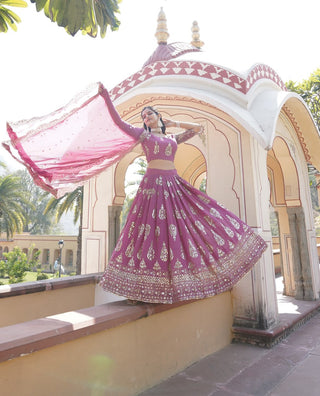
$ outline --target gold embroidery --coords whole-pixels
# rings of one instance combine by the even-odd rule
[[[159,152],[159,146],[158,142],[155,142],[153,153],[156,154],[160,153]]]
[[[160,227],[158,226],[156,226],[155,233],[156,237],[159,237],[160,235]]]
[[[199,220],[196,220],[195,223],[196,227],[204,234],[206,235],[207,234],[203,225]]]
[[[166,156],[170,156],[172,153],[172,148],[171,143],[169,143],[166,148],[165,150],[165,154]]]
[[[146,239],[149,235],[150,234],[151,226],[148,224],[146,224],[145,227],[145,231],[144,240],[146,240]]]
[[[175,225],[174,224],[170,224],[169,229],[170,234],[174,240],[175,241],[176,241],[177,231],[177,229]]]
[[[214,208],[210,208],[210,214],[218,218],[222,219],[222,217],[218,211]]]
[[[172,261],[174,257],[172,249],[170,247],[170,260]]]
[[[227,217],[231,223],[234,227],[235,228],[238,230],[240,227],[239,221],[238,223],[234,218],[230,217],[232,216],[227,215]]]
[[[181,219],[182,217],[178,209],[176,207],[175,211],[175,215],[177,219]]]
[[[212,219],[208,216],[204,216],[204,218],[211,227],[215,227]]]
[[[198,203],[196,203],[196,205],[200,210],[204,210],[204,208]]]
[[[159,211],[159,219],[162,220],[166,219],[166,212],[162,203],[160,210]]]
[[[139,226],[139,229],[138,238],[141,237],[142,233],[143,234],[145,226],[146,225],[142,224]]]
[[[131,238],[135,225],[134,221],[133,223],[132,221],[131,223],[128,235],[129,237],[130,238]]]
[[[143,269],[147,267],[145,263],[145,261],[143,258],[140,263],[140,268]]]
[[[161,270],[161,267],[159,263],[158,262],[157,260],[155,264],[153,267],[154,270],[159,271]]]
[[[118,241],[115,249],[116,251],[120,251],[122,245],[123,235],[122,233]]]
[[[190,256],[196,258],[194,257],[198,257],[198,254],[196,249],[194,245],[193,245],[191,240],[189,238],[188,240],[189,248],[189,252]]]
[[[164,241],[161,249],[160,259],[163,261],[167,261],[168,259],[168,250]]]
[[[153,260],[155,256],[155,252],[153,248],[153,245],[152,242],[148,250],[147,255],[148,260],[152,261]]]
[[[125,254],[128,257],[132,257],[133,252],[134,248],[134,240],[132,239],[130,243],[127,247]]]
[[[134,267],[135,265],[133,257],[129,260],[128,264],[130,267]]]
[[[156,184],[162,186],[163,183],[162,176],[159,176],[156,180]]]
[[[221,246],[225,244],[225,240],[219,235],[215,232],[216,231],[211,230],[212,234],[213,234],[216,241],[219,246]]]
[[[177,269],[178,269],[183,267],[180,261],[178,259],[175,263],[174,268]]]

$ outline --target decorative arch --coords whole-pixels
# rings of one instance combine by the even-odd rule
[[[300,194],[300,186],[299,177],[296,164],[287,142],[283,137],[278,136],[274,139],[272,149],[268,151],[267,160],[268,175],[270,186],[270,202],[276,213],[279,227],[280,259],[281,272],[283,276],[283,293],[298,299],[304,299],[308,300],[313,298],[313,292],[311,274],[311,265],[308,251],[307,234],[303,209]]]

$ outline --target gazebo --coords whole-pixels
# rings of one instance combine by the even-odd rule
[[[319,267],[308,175],[308,163],[320,170],[320,143],[319,132],[307,107],[301,97],[287,90],[279,75],[269,65],[255,64],[245,75],[215,64],[207,60],[200,41],[198,24],[194,21],[192,43],[167,43],[168,35],[165,16],[162,9],[159,14],[157,34],[158,45],[141,69],[123,81],[111,90],[110,95],[122,118],[134,125],[141,125],[140,112],[145,105],[155,105],[164,117],[182,119],[203,124],[206,130],[205,139],[195,137],[179,147],[176,162],[178,173],[197,188],[205,177],[207,193],[243,219],[263,237],[269,245],[261,260],[247,276],[238,283],[231,293],[234,325],[246,328],[268,329],[276,324],[278,315],[272,238],[270,226],[270,211],[275,212],[279,228],[280,258],[284,287],[282,292],[297,299],[314,300],[319,298]],[[104,271],[120,230],[120,215],[125,196],[124,186],[127,169],[134,159],[142,155],[142,149],[138,146],[118,163],[87,183],[84,190],[84,206],[82,252],[83,274]]]

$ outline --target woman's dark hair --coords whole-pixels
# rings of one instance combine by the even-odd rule
[[[147,109],[151,110],[153,112],[157,115],[160,113],[151,106],[147,106],[143,108],[141,112],[141,116],[142,118],[142,113]],[[160,115],[161,130],[163,134],[165,134],[166,128],[165,124],[164,123],[161,116]],[[147,127],[145,123],[143,123],[143,125],[144,129],[149,131],[150,133],[150,128]]]

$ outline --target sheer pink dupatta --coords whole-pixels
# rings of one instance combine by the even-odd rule
[[[3,143],[4,147],[20,162],[26,166],[37,185],[50,192],[57,197],[63,196],[66,192],[70,192],[117,161],[125,154],[133,148],[144,128],[135,128],[121,120],[111,101],[107,91],[100,82],[81,93],[66,106],[46,116],[7,124],[7,130],[11,141]]]

